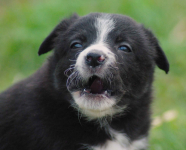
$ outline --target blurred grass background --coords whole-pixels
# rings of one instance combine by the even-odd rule
[[[98,12],[119,13],[128,15],[144,25],[148,28],[152,29],[158,38],[162,47],[166,54],[170,63],[170,71],[167,76],[162,70],[156,69],[154,86],[155,92],[155,97],[153,105],[153,113],[154,125],[152,128],[150,138],[150,150],[186,150],[186,78],[186,0],[171,0],[167,1],[157,0],[91,0],[80,0],[76,1],[64,0],[7,0],[1,0],[0,3],[0,91],[4,90],[17,81],[30,75],[41,66],[49,54],[38,57],[37,51],[42,41],[62,18],[66,17],[75,12],[76,12],[80,15],[85,15],[91,12]]]

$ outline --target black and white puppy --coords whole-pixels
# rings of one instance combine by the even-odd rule
[[[30,77],[16,84],[4,92],[0,96],[0,150],[76,150],[80,149],[93,150],[134,150],[147,149],[148,141],[148,135],[151,122],[150,115],[151,114],[150,105],[152,98],[152,86],[154,69],[156,65],[161,69],[168,73],[169,69],[169,63],[156,38],[150,31],[130,18],[126,16],[114,14],[94,13],[81,17],[74,15],[62,21],[57,26],[44,41],[40,47],[39,51],[39,55],[43,54],[54,49],[54,53],[49,58],[47,62],[34,74]]]

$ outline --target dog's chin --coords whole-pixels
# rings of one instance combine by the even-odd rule
[[[121,113],[125,107],[120,107],[116,106],[117,99],[106,92],[100,94],[96,94],[88,93],[85,91],[74,91],[76,92],[71,92],[72,95],[75,103],[75,107],[89,120],[98,119],[105,117],[111,117],[116,114]]]

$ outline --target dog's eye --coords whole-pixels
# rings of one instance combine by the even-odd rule
[[[131,52],[131,50],[128,46],[124,45],[120,46],[119,45],[118,50],[120,50],[126,52]]]
[[[74,49],[82,48],[82,44],[76,42],[72,44],[71,43],[71,48]]]

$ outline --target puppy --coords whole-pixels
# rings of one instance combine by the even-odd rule
[[[151,31],[145,28],[127,16],[115,14],[93,13],[86,16],[80,17],[75,14],[68,18],[61,21],[49,35],[40,46],[38,54],[41,55],[53,49],[54,51],[47,61],[38,71],[28,78],[14,85],[0,95],[0,150],[102,150],[136,150],[147,149],[148,143],[148,137],[151,120],[150,117],[151,111],[150,106],[152,99],[152,86],[154,69],[156,65],[161,69],[168,73],[169,69],[169,63],[156,38]]]

